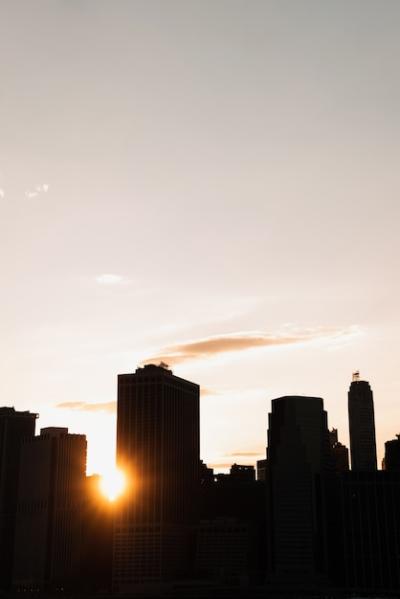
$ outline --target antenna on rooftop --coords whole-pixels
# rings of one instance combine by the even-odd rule
[[[358,369],[357,371],[353,372],[352,379],[353,382],[359,381],[360,379],[360,373]]]

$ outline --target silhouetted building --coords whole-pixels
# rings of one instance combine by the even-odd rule
[[[198,520],[199,468],[199,386],[176,376],[164,366],[148,365],[137,369],[135,373],[118,375],[117,451],[117,463],[127,476],[128,488],[120,503],[116,517],[114,545],[113,584],[115,591],[127,591],[136,585],[157,583],[187,574],[189,554],[188,544],[191,528],[193,533]]]
[[[100,491],[101,476],[93,475],[86,478],[84,503],[83,508],[83,527],[81,557],[81,590],[90,591],[106,592],[111,590],[112,572],[113,526],[114,509],[118,501],[113,502],[104,497]]]
[[[208,467],[201,459],[200,461],[200,483],[201,485],[205,485],[212,484],[214,481],[214,471],[213,469]]]
[[[35,433],[35,424],[37,415],[28,411],[19,412],[11,407],[1,407],[0,412],[0,587],[4,589],[11,585],[14,548],[15,524],[17,505],[20,456],[21,444],[25,438],[33,437]]]
[[[272,411],[269,415],[267,496],[268,500],[268,529],[270,541],[269,562],[269,580],[286,585],[316,585],[324,581],[326,574],[326,560],[323,509],[321,502],[321,476],[331,468],[327,422],[327,415],[323,408],[323,399],[314,397],[287,396],[272,400]]]
[[[353,379],[348,394],[348,404],[351,460],[351,467],[353,471],[362,472],[369,472],[377,470],[377,462],[374,411],[373,394],[370,386],[368,382],[359,379],[359,372],[353,374]]]
[[[15,563],[13,577],[13,586],[18,590],[65,590],[79,584],[81,561],[82,525],[82,508],[85,491],[86,449],[86,437],[82,435],[68,434],[68,428],[51,427],[41,429],[40,435],[27,440],[22,444],[21,455],[15,545]]]
[[[201,519],[198,531],[196,558],[196,576],[210,580],[217,580],[221,583],[235,585],[260,584],[265,578],[266,524],[266,515],[265,482],[254,480],[254,467],[240,471],[233,467],[233,474],[216,474],[214,483],[200,488],[201,507],[200,512]]]
[[[198,577],[219,581],[225,584],[249,584],[249,572],[251,571],[252,549],[254,533],[249,522],[235,518],[218,517],[211,520],[201,520],[198,531],[196,558],[196,573]]]
[[[397,438],[389,441],[385,442],[385,446],[384,469],[388,472],[396,472],[400,473],[400,435],[397,435]]]
[[[266,480],[267,466],[267,460],[266,458],[257,461],[256,466],[257,476],[257,480],[261,481],[265,481]]]
[[[373,596],[380,592],[391,592],[393,597],[400,588],[400,477],[397,472],[351,472],[338,475],[339,493],[332,499],[331,512],[335,518],[331,539],[333,543],[332,556],[336,564],[336,575],[332,582],[340,588]]]
[[[349,455],[348,448],[342,444],[338,440],[338,434],[337,429],[333,429],[329,431],[329,438],[333,467],[336,472],[344,472],[349,470]]]
[[[245,482],[255,482],[255,470],[254,466],[250,465],[239,465],[235,463],[231,466],[230,471],[230,478],[233,480],[237,480]]]

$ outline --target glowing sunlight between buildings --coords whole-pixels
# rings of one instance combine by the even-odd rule
[[[99,485],[101,493],[111,502],[115,501],[124,491],[126,486],[126,479],[124,474],[120,469],[114,468],[101,476]]]

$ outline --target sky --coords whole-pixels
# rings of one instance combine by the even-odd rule
[[[250,0],[114,0],[4,0],[0,7],[0,383],[1,404],[40,413],[37,428],[53,425],[88,435],[88,472],[104,472],[115,460],[115,408],[117,373],[133,372],[143,362],[164,359],[177,375],[201,384],[201,457],[222,471],[233,463],[253,463],[265,454],[268,415],[272,398],[290,394],[322,396],[330,425],[339,428],[339,440],[348,444],[347,391],[355,369],[371,384],[374,393],[378,456],[382,459],[384,442],[400,432],[399,312],[400,82],[400,3],[396,0]]]

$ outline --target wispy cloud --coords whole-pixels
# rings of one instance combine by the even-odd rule
[[[93,412],[101,412],[114,413],[116,410],[116,402],[107,402],[93,403],[77,401],[71,401],[69,402],[63,402],[56,405],[57,408],[80,411]]]
[[[238,451],[230,453],[225,454],[225,457],[235,457],[233,458],[242,457],[265,457],[265,449],[261,449],[263,450],[255,451]]]
[[[25,196],[27,199],[31,199],[36,197],[43,193],[47,193],[50,187],[48,183],[44,183],[42,184],[37,185],[32,189],[26,190],[25,192]]]
[[[0,188],[0,198],[3,199],[4,199],[5,195],[5,193],[4,189]]]
[[[218,395],[219,393],[219,392],[211,388],[207,387],[201,387],[200,391],[200,395],[203,396],[209,396]]]
[[[238,352],[251,349],[297,344],[325,338],[337,338],[355,331],[346,329],[324,328],[313,328],[302,330],[286,330],[282,333],[275,334],[266,332],[252,331],[223,334],[186,342],[166,347],[157,355],[144,361],[144,363],[163,362],[172,365],[190,360],[211,358],[216,355],[231,352]]]
[[[96,282],[101,285],[117,285],[126,284],[130,281],[128,279],[120,275],[116,274],[109,273],[105,273],[95,277]]]

